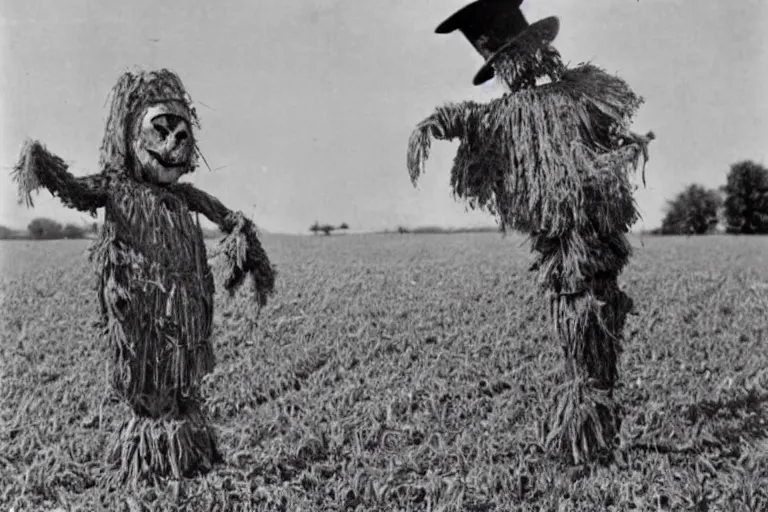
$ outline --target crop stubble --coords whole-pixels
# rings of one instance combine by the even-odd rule
[[[124,412],[109,398],[106,380],[107,347],[99,337],[95,284],[80,241],[4,242],[0,246],[3,264],[0,363],[0,510],[80,510],[156,508],[162,510],[573,510],[680,509],[707,502],[712,510],[764,510],[768,505],[768,347],[765,318],[768,313],[768,242],[763,238],[633,238],[637,253],[620,281],[635,299],[637,315],[629,318],[621,363],[619,399],[626,409],[620,450],[611,466],[562,467],[540,449],[544,410],[561,379],[560,350],[548,327],[547,308],[527,270],[532,258],[520,237],[488,234],[311,237],[265,236],[264,245],[281,272],[277,296],[261,313],[257,329],[249,323],[246,301],[217,294],[214,341],[217,367],[205,380],[203,391],[226,461],[208,475],[180,482],[167,481],[138,491],[106,491],[100,486],[107,435],[118,426]]]

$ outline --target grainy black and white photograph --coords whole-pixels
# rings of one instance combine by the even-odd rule
[[[768,4],[761,0],[302,0],[186,0],[3,0],[0,17],[0,512],[149,511],[741,511],[768,512],[768,29]]]

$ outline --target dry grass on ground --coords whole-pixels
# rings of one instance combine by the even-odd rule
[[[248,331],[243,300],[218,297],[215,338],[218,365],[203,386],[208,408],[218,430],[226,462],[207,476],[132,492],[105,494],[99,487],[105,440],[127,412],[108,400],[106,374],[107,348],[97,336],[97,300],[82,241],[0,243],[3,265],[0,332],[0,510],[120,510],[198,510],[690,510],[768,510],[768,255],[767,238],[650,238],[634,240],[638,254],[620,280],[636,302],[638,315],[630,318],[622,363],[623,448],[612,465],[564,469],[540,450],[538,426],[552,390],[559,382],[560,351],[548,329],[546,302],[538,295],[526,270],[531,258],[521,238],[484,234],[415,236],[265,237],[265,246],[280,270],[279,291],[262,315],[258,331]]]

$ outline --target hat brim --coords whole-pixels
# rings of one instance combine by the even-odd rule
[[[551,43],[558,36],[560,24],[556,15],[539,20],[532,24],[523,32],[503,46],[489,57],[473,79],[473,85],[479,85],[493,78],[495,73],[492,64],[499,56],[521,50],[530,51],[543,47]]]

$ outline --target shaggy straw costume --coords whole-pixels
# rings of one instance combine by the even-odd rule
[[[23,200],[32,207],[31,192],[44,186],[67,206],[94,214],[98,208],[105,208],[105,224],[90,254],[100,275],[99,296],[112,358],[112,385],[115,392],[134,411],[115,436],[108,458],[116,483],[135,482],[146,477],[170,475],[177,478],[194,471],[206,471],[220,458],[212,431],[205,418],[198,389],[201,377],[212,370],[215,361],[211,343],[214,285],[199,224],[193,220],[192,213],[201,213],[217,224],[226,236],[220,243],[225,267],[225,287],[233,293],[251,273],[258,305],[263,306],[274,288],[275,272],[257,236],[255,225],[240,212],[231,212],[216,199],[188,184],[175,183],[177,176],[195,170],[196,157],[192,126],[200,126],[180,79],[168,70],[123,74],[114,88],[101,151],[101,173],[85,177],[73,177],[63,160],[47,151],[38,141],[27,141],[14,174]],[[172,126],[142,125],[142,119],[155,110],[180,121],[174,136]],[[165,155],[171,156],[186,155],[180,163],[159,163]],[[172,179],[159,179],[167,169]],[[153,147],[152,137],[161,141]],[[158,130],[148,135],[141,130]],[[157,150],[154,154],[146,149],[151,146]]]
[[[409,140],[408,167],[414,185],[423,172],[432,139],[460,141],[450,178],[454,194],[474,208],[484,209],[498,216],[502,229],[512,228],[529,234],[537,257],[534,266],[551,299],[551,316],[565,356],[566,385],[560,390],[549,421],[547,444],[577,464],[613,447],[622,416],[613,398],[622,330],[633,301],[618,288],[617,279],[632,251],[625,234],[638,217],[629,177],[642,159],[647,160],[647,145],[654,135],[640,136],[628,131],[629,120],[642,102],[623,81],[587,64],[570,69],[563,65],[558,52],[550,44],[560,28],[557,18],[547,18],[529,26],[519,9],[520,1],[479,1],[460,10],[438,27],[438,34],[460,29],[487,61],[474,80],[477,85],[496,75],[509,89],[509,93],[487,104],[468,102],[444,106],[419,124]],[[537,78],[549,77],[549,83],[537,86]]]

